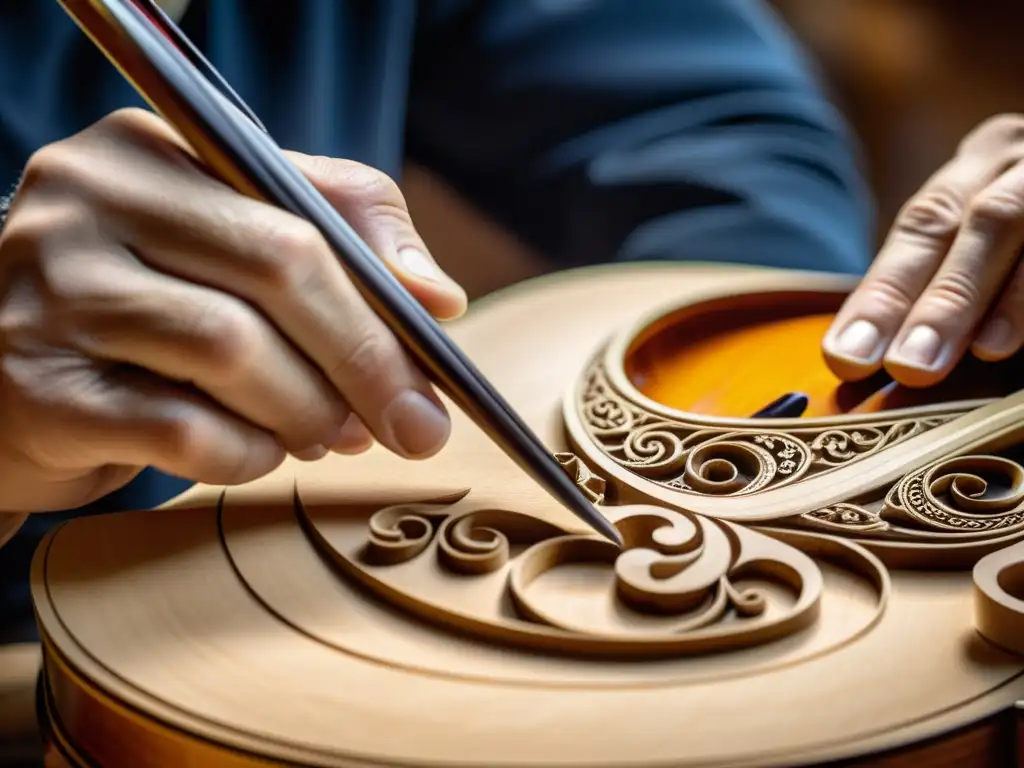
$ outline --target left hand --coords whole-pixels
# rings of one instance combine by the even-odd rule
[[[858,288],[848,298],[824,339],[824,352],[831,369],[842,379],[856,382],[884,368],[897,382],[913,387],[932,386],[947,376],[968,350],[981,360],[994,361],[1010,357],[1024,345],[1024,124],[1024,115],[1002,115],[984,122],[963,140],[955,157],[930,178],[901,211],[878,256]]]

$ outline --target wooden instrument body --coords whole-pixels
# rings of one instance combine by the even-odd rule
[[[277,764],[312,766],[795,766],[849,759],[863,765],[1007,765],[1017,700],[1024,698],[1024,601],[1024,470],[1013,456],[1024,429],[1024,395],[1010,394],[994,370],[967,388],[973,398],[931,403],[941,392],[838,392],[817,354],[823,322],[854,283],[851,279],[748,268],[660,265],[587,269],[526,283],[480,303],[450,332],[624,533],[628,547],[621,553],[587,533],[456,411],[451,445],[435,459],[411,464],[376,449],[363,456],[288,463],[262,481],[231,489],[197,487],[163,509],[76,520],[54,531],[36,555],[32,584],[44,648],[53,765],[238,767]],[[785,391],[811,393],[808,418],[768,420],[744,417]],[[782,325],[711,333],[745,318],[765,321],[758,304]]]

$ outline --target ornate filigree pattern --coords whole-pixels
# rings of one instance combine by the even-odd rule
[[[1014,461],[993,455],[969,455],[944,460],[906,476],[888,492],[882,516],[929,530],[968,533],[1006,532],[1024,527],[1024,467]]]
[[[385,598],[401,594],[401,603],[463,628],[546,648],[623,655],[705,653],[750,646],[796,632],[815,620],[823,587],[822,576],[812,558],[786,542],[725,522],[652,506],[609,507],[602,510],[623,534],[624,549],[593,536],[577,535],[536,517],[503,509],[480,508],[461,502],[449,507],[435,504],[404,505],[380,510],[369,519],[366,541],[346,563]],[[579,567],[588,587],[571,601],[538,587],[554,571]]]
[[[889,525],[886,521],[882,520],[878,514],[852,504],[838,503],[831,506],[804,514],[802,517],[806,527],[820,530],[824,532],[841,534],[874,532],[887,530]]]
[[[942,413],[907,419],[884,419],[850,428],[820,423],[813,427],[782,431],[757,429],[743,430],[712,428],[682,417],[670,418],[651,412],[616,389],[608,379],[599,358],[587,369],[577,408],[586,431],[598,449],[627,470],[647,480],[678,491],[704,495],[741,495],[777,488],[858,461],[960,416],[965,410],[952,409]]]
[[[905,476],[883,492],[882,497],[874,503],[838,504],[802,515],[798,523],[802,527],[889,540],[929,542],[1001,537],[1024,530],[1024,466],[1012,459],[994,455],[966,455],[938,461]]]

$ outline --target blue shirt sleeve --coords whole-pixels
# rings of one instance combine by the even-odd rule
[[[614,260],[712,260],[853,273],[861,273],[869,263],[872,217],[852,142],[839,115],[820,92],[808,64],[767,7],[751,0],[550,0],[546,2],[437,0],[426,4],[418,32],[409,105],[408,142],[411,157],[431,169],[559,267]]]

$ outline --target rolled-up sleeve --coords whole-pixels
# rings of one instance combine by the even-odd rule
[[[762,4],[745,0],[510,0],[500,1],[438,0],[424,4],[418,31],[408,118],[408,146],[411,157],[440,175],[486,212],[560,267],[618,260],[695,260],[762,264],[859,274],[867,267],[871,244],[871,207],[857,168],[855,150],[842,119],[821,92],[808,65],[781,24]]]

